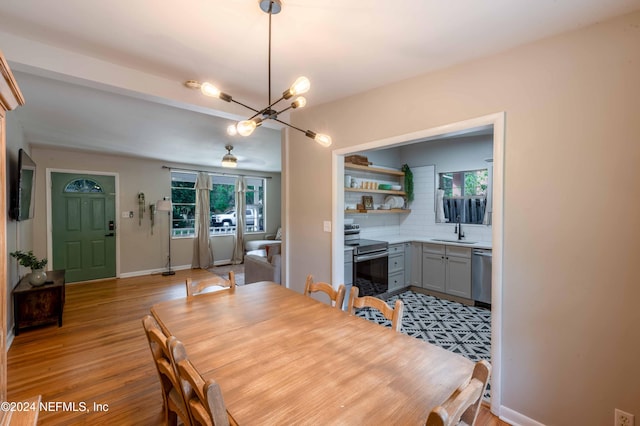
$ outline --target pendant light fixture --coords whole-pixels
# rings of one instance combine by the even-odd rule
[[[280,114],[291,109],[301,108],[306,105],[306,99],[300,95],[306,93],[310,88],[310,81],[305,77],[301,76],[285,91],[279,99],[272,101],[271,96],[271,18],[273,14],[278,14],[282,8],[282,0],[259,0],[260,8],[269,15],[268,60],[268,106],[261,109],[254,108],[236,100],[230,95],[221,91],[211,83],[189,80],[185,82],[186,86],[193,89],[200,89],[204,95],[218,98],[224,101],[236,103],[256,113],[252,116],[228,127],[227,132],[230,135],[248,136],[267,119],[271,119],[301,132],[321,145],[327,147],[331,145],[332,141],[330,136],[299,128],[279,119]],[[274,109],[275,105],[284,100],[289,100],[297,96],[287,107],[279,111]],[[235,167],[235,156],[234,165],[229,167]]]
[[[231,152],[234,146],[230,145],[226,145],[224,149],[227,149],[227,154],[225,154],[223,158],[221,163],[222,167],[231,168],[236,168],[237,166],[237,159]]]

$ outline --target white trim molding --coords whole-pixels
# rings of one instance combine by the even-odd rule
[[[470,129],[493,125],[493,192],[492,245],[493,251],[492,266],[492,335],[491,362],[492,366],[491,389],[491,412],[497,416],[502,412],[501,399],[502,383],[501,374],[502,332],[502,295],[504,223],[504,191],[505,111],[409,133],[372,141],[357,145],[334,150],[332,154],[332,220],[334,225],[332,232],[332,283],[344,282],[344,240],[343,235],[344,213],[344,156],[355,153],[373,149],[405,145],[442,135],[463,132]]]
[[[499,418],[504,421],[514,426],[545,426],[545,425],[534,420],[515,411],[504,406],[500,406],[500,414]]]
[[[52,211],[51,188],[52,183],[51,176],[52,173],[84,174],[88,175],[113,176],[115,181],[115,197],[116,248],[115,259],[116,265],[115,278],[120,277],[120,237],[119,233],[120,225],[120,215],[117,213],[120,211],[119,188],[119,173],[114,172],[94,171],[68,169],[46,168],[46,186],[45,190],[46,194],[46,224],[47,246],[47,259],[53,259],[52,234]],[[53,261],[49,266],[53,267]]]

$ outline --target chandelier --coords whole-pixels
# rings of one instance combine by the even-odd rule
[[[269,15],[268,60],[268,105],[261,109],[257,109],[236,100],[230,95],[221,91],[210,82],[201,82],[194,80],[185,81],[186,86],[193,89],[200,89],[203,94],[210,97],[215,97],[227,102],[232,102],[242,106],[256,113],[248,118],[227,127],[227,133],[232,136],[238,134],[242,136],[248,136],[266,120],[271,119],[301,132],[321,145],[327,147],[331,145],[332,141],[330,136],[299,128],[279,119],[280,114],[291,109],[301,108],[306,105],[306,99],[300,95],[306,93],[310,88],[310,80],[303,76],[296,79],[289,89],[285,90],[280,98],[272,102],[271,97],[271,18],[273,14],[278,14],[282,8],[281,0],[259,0],[260,8]],[[287,107],[278,111],[274,107],[281,101],[290,99],[297,96]]]

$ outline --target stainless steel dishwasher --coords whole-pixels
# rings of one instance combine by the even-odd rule
[[[477,302],[490,305],[491,303],[491,286],[492,264],[492,250],[486,249],[474,249],[472,253],[472,299]]]

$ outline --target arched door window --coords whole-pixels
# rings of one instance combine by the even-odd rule
[[[93,180],[84,178],[80,178],[72,181],[67,184],[64,189],[64,193],[102,193],[104,192],[100,184]]]

